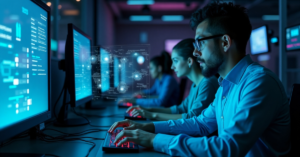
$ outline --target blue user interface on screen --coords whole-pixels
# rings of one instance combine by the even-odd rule
[[[300,48],[300,25],[296,25],[298,26],[291,27],[286,29],[286,49],[289,50],[299,50]]]
[[[106,49],[101,48],[100,51],[100,55],[101,59],[100,63],[101,69],[101,92],[104,92],[109,90],[110,86],[110,76],[109,65],[112,60],[111,54],[110,56]]]
[[[250,43],[251,53],[253,54],[257,54],[264,53],[269,51],[268,44],[267,31],[267,27],[265,26],[263,26],[253,30],[252,31],[250,38]]]
[[[119,85],[120,80],[119,79],[119,71],[121,70],[119,70],[121,66],[119,63],[119,59],[116,57],[114,57],[114,87],[118,87]]]
[[[91,75],[92,71],[91,60],[91,45],[90,40],[75,30],[73,30],[74,40],[74,58],[75,78],[75,87],[76,101],[87,97],[92,96],[92,80]]]
[[[11,0],[7,1],[1,0],[0,3],[0,79],[0,98],[1,102],[0,107],[0,129],[7,127],[42,113],[48,111],[48,33],[47,12],[29,0]]]

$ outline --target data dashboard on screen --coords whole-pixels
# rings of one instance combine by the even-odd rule
[[[14,124],[49,110],[48,109],[48,33],[47,12],[29,0],[25,0],[20,3],[20,0],[1,0],[0,3],[0,79],[0,120],[1,118],[0,129]]]
[[[73,30],[74,40],[74,53],[75,83],[75,87],[76,101],[85,98],[89,96],[92,96],[92,84],[91,73],[92,69],[91,60],[91,41],[87,38],[75,30]]]
[[[296,26],[290,27],[286,29],[286,50],[290,51],[291,50],[299,50],[300,48],[300,32],[299,34],[300,25],[298,25]]]
[[[250,44],[251,54],[256,55],[254,54],[259,54],[269,52],[269,46],[267,32],[267,26],[263,26],[256,29],[252,30],[250,38]]]

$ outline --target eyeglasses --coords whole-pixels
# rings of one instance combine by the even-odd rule
[[[221,35],[216,35],[203,38],[199,39],[195,39],[195,42],[193,42],[194,47],[197,51],[201,51],[202,45],[204,40],[213,39],[214,38],[221,37],[224,35],[219,34]]]

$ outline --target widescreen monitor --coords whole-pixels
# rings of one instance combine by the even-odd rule
[[[300,50],[300,25],[295,25],[297,26],[288,27],[286,30],[286,49],[287,51]]]
[[[251,54],[254,55],[265,53],[269,52],[270,50],[269,44],[268,41],[268,37],[267,33],[268,29],[266,25],[265,25],[263,26],[262,26],[253,30],[252,30],[250,38],[250,44]]]
[[[14,0],[4,1],[4,0],[0,2],[0,88],[0,98],[1,102],[0,109],[0,142],[31,128],[51,118],[50,103],[50,18],[50,8],[40,1],[32,0]]]
[[[64,88],[64,94],[63,103],[58,115],[57,120],[53,125],[64,126],[74,126],[85,125],[89,123],[86,119],[82,118],[72,119],[68,119],[68,111],[69,103],[71,107],[76,107],[85,104],[90,103],[93,97],[92,88],[92,67],[91,62],[92,64],[91,45],[91,38],[77,27],[70,23],[68,26],[68,33],[65,48],[65,64],[66,78]],[[70,102],[66,102],[66,97],[67,89],[70,95]]]
[[[78,28],[72,24],[68,24],[68,35],[66,47],[66,64],[67,68],[66,72],[68,85],[68,89],[70,94],[71,102],[71,106],[74,107],[84,104],[92,99],[93,94],[92,93],[92,76],[91,53],[91,38],[86,34]]]

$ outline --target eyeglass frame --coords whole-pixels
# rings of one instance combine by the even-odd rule
[[[215,35],[211,36],[198,39],[195,39],[195,43],[194,41],[193,44],[194,48],[198,51],[201,51],[201,47],[199,45],[200,41],[202,41],[215,38],[224,36],[224,34],[218,34],[220,35]]]

